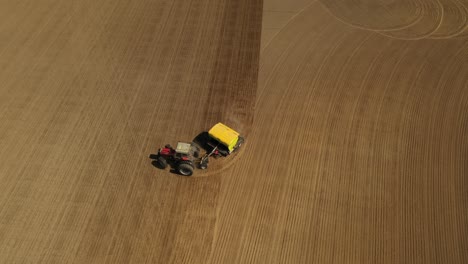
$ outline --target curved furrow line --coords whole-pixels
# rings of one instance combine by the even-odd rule
[[[464,28],[465,29],[463,29],[457,34],[453,36],[452,37],[452,38],[456,38],[458,39],[463,38],[467,38],[468,36],[468,23],[467,23]],[[468,7],[465,7],[466,12],[468,13]]]
[[[286,138],[297,138],[294,136],[295,131],[301,131],[297,130],[292,131],[288,128],[297,126],[292,124],[288,125],[293,119],[289,116],[291,111],[292,110],[285,109],[282,115],[278,116],[282,119],[278,120],[279,126],[283,128],[281,129],[273,135],[269,136],[269,138],[279,138],[277,139]],[[341,56],[334,56],[333,54],[336,52],[340,52],[340,54],[346,54],[346,52],[338,50],[339,45],[340,42],[335,41],[336,45],[335,44],[331,50],[327,54],[327,58],[331,56],[332,57],[336,57],[337,59],[341,59]],[[317,69],[322,69],[324,64],[323,63],[331,64],[328,59],[323,59],[321,66],[316,65]],[[284,98],[284,102],[289,102],[288,106],[289,105],[294,105],[294,100],[286,98]],[[295,168],[294,163],[287,167],[290,168]],[[300,148],[291,147],[291,150],[299,150]],[[286,94],[292,96],[296,94],[296,92],[291,93]],[[286,157],[292,154],[284,153],[282,153]],[[353,46],[348,44],[350,50]],[[265,200],[265,198],[260,198],[261,201]],[[283,179],[272,179],[276,181]],[[289,173],[285,171],[285,174],[289,175]],[[280,170],[284,170],[287,168],[283,168]],[[346,38],[342,38],[343,41]],[[354,40],[350,39],[353,41],[358,41]],[[298,144],[297,142],[293,144]],[[281,149],[281,146],[278,147]],[[270,89],[274,89],[273,87]],[[287,106],[285,103],[285,107]],[[263,183],[263,185],[267,183]],[[327,72],[329,71],[324,71]],[[314,76],[316,75],[311,75]],[[274,152],[276,151],[271,151]],[[268,194],[263,194],[266,195]]]
[[[436,164],[426,163],[425,158],[427,146],[432,146],[433,142],[424,136],[427,131],[427,122],[431,107],[425,100],[432,98],[433,84],[437,82],[444,69],[436,65],[449,62],[450,56],[443,56],[439,51],[447,49],[440,45],[433,46],[428,42],[423,42],[420,46],[418,61],[420,65],[418,73],[412,78],[413,82],[407,92],[402,109],[403,117],[399,123],[397,148],[397,152],[400,157],[397,164],[399,171],[396,186],[398,197],[396,204],[403,211],[395,218],[396,226],[401,226],[401,240],[397,248],[403,258],[416,258],[418,262],[424,262],[438,256],[451,257],[445,253],[435,252],[440,248],[440,244],[432,244],[433,250],[427,251],[427,246],[420,240],[424,237],[432,241],[432,235],[439,236],[431,233],[430,228],[434,225],[433,221],[428,215],[430,208],[439,204],[447,204],[442,200],[432,202],[427,198],[427,194],[433,192],[432,187],[429,182],[433,175],[426,173],[428,169],[433,168]],[[417,228],[423,220],[425,225]],[[411,252],[419,252],[417,255]],[[425,48],[425,52],[421,53]]]
[[[441,168],[446,166],[441,156],[434,159],[430,157],[434,155],[445,155],[440,148],[440,144],[444,144],[439,132],[443,130],[439,126],[435,126],[436,118],[439,114],[440,109],[437,102],[440,101],[442,94],[447,92],[451,89],[447,86],[441,90],[440,87],[445,86],[443,78],[451,68],[450,62],[454,59],[455,53],[451,53],[443,59],[438,59],[433,61],[447,65],[441,70],[432,68],[433,62],[428,66],[420,79],[434,85],[430,87],[417,85],[421,89],[414,101],[413,107],[415,108],[414,113],[418,113],[418,117],[412,122],[420,125],[417,126],[425,130],[414,141],[416,145],[420,145],[419,149],[423,150],[417,163],[412,166],[419,167],[417,171],[421,171],[427,178],[421,189],[418,193],[422,193],[421,198],[424,199],[424,203],[420,203],[422,215],[417,217],[423,217],[429,223],[423,231],[424,236],[430,240],[436,239],[449,246],[451,241],[447,239],[445,234],[450,234],[450,236],[455,233],[451,226],[446,226],[442,223],[446,223],[449,217],[451,218],[449,209],[442,215],[437,213],[450,202],[446,198],[447,194],[445,191],[451,183],[450,177],[454,175],[445,169],[445,173],[450,174],[442,176],[438,173]],[[432,246],[432,250],[426,253],[430,259],[439,259],[440,262],[453,262],[440,259],[443,255],[440,247]],[[415,187],[416,190],[421,187]],[[424,141],[420,140],[424,137]]]
[[[308,241],[302,246],[304,250],[311,253],[296,261],[299,262],[307,262],[315,258],[310,249],[317,246],[311,235],[317,232],[313,226],[317,224],[310,220],[314,218],[312,214],[303,215],[300,210],[312,210],[316,205],[316,198],[314,194],[320,187],[319,182],[321,168],[315,166],[322,158],[321,152],[326,151],[323,138],[327,133],[324,128],[330,115],[326,109],[332,106],[337,105],[342,85],[340,76],[326,86],[327,74],[334,60],[341,60],[342,56],[329,54],[322,62],[316,74],[312,74],[315,66],[312,59],[306,68],[302,69],[299,81],[293,86],[303,91],[288,101],[294,102],[298,112],[303,113],[303,117],[297,123],[294,138],[301,139],[293,144],[292,163],[287,175],[294,175],[294,183],[293,187],[302,189],[311,188],[317,190],[304,197],[299,196],[291,188],[289,201],[298,206],[294,207],[284,205],[290,219],[285,220],[285,226],[291,226],[300,225],[300,223],[306,223],[304,227],[307,231],[299,236],[302,240],[291,241],[293,238],[284,234],[282,238],[290,242],[281,244],[282,248],[298,253],[302,241]],[[356,67],[352,63],[355,58],[360,56],[356,53],[362,49],[364,43],[369,43],[369,32],[354,40],[349,34],[341,41],[337,42],[337,55],[346,46],[353,47],[352,51],[348,50],[350,55],[343,63],[339,75],[344,76],[351,68]],[[327,89],[334,86],[333,90]],[[303,209],[309,205],[309,209]],[[313,52],[309,56],[313,57]],[[283,259],[287,257],[283,254]]]
[[[264,46],[261,51],[262,54],[264,54],[264,50],[267,49],[271,42],[286,28],[288,28],[289,24],[293,21],[294,21],[297,16],[298,16],[311,6],[314,5],[317,0],[311,0],[310,3],[296,12],[294,12],[294,14],[283,27],[274,34],[268,41]],[[268,56],[261,56],[260,60],[261,59],[268,58]],[[261,69],[262,65],[266,65],[261,63],[260,64],[260,68],[259,70],[261,73]]]
[[[388,98],[395,91],[390,88],[398,72],[403,65],[403,61],[407,58],[411,50],[411,46],[406,42],[404,43],[394,43],[389,51],[388,57],[392,58],[393,63],[385,63],[389,65],[388,71],[381,70],[388,75],[385,81],[384,87],[376,97],[381,97],[375,103],[376,105],[375,116],[370,118],[374,123],[370,131],[372,135],[369,142],[371,151],[368,158],[370,164],[375,164],[369,168],[370,175],[379,179],[376,183],[372,184],[369,180],[366,184],[368,189],[370,184],[376,187],[371,189],[371,199],[368,203],[370,208],[376,208],[376,213],[384,219],[389,219],[389,215],[394,213],[390,210],[394,207],[391,195],[394,187],[393,180],[385,177],[386,173],[394,166],[389,166],[391,156],[388,152],[383,141],[391,135],[386,116],[390,114],[388,110],[384,112],[384,106],[388,104]],[[381,235],[394,227],[386,224],[386,221],[377,221],[376,217],[366,216],[365,221],[366,225],[373,223],[377,231],[368,242],[369,247],[375,246],[378,248],[372,252],[371,259],[375,262],[384,262],[385,259],[393,263],[394,253],[394,246],[390,243],[383,243],[380,245],[371,245],[372,241],[378,241]],[[367,112],[372,114],[372,108]],[[395,111],[399,108],[392,107]],[[379,90],[375,89],[377,94]],[[389,208],[385,211],[383,208]],[[385,133],[382,137],[381,133]],[[361,137],[365,138],[365,135]]]
[[[426,174],[430,176],[429,187],[426,200],[428,204],[427,217],[432,223],[431,228],[427,230],[427,236],[440,241],[448,248],[456,248],[460,245],[467,245],[463,240],[467,230],[462,223],[468,223],[468,215],[460,213],[466,205],[463,201],[467,190],[461,192],[458,184],[465,176],[460,170],[466,160],[462,153],[468,142],[465,138],[461,139],[459,135],[465,135],[464,129],[458,129],[462,123],[457,117],[458,113],[462,110],[459,106],[461,101],[468,93],[465,85],[468,80],[468,59],[466,47],[455,45],[448,57],[445,69],[441,73],[434,90],[433,95],[425,100],[432,110],[425,122],[427,126],[426,139],[425,153],[424,158],[425,163],[431,166],[426,166]],[[436,259],[440,262],[463,262],[464,257],[456,255],[450,258],[446,256],[445,249],[438,247],[433,247],[431,258]],[[446,225],[449,221],[457,224]],[[454,138],[459,138],[458,142],[453,141]],[[445,214],[438,214],[443,210]]]
[[[268,82],[275,78],[274,73],[277,72],[277,69],[286,58],[288,56],[291,49],[296,49],[296,46],[304,42],[303,35],[300,34],[300,25],[306,24],[310,24],[314,25],[316,23],[311,23],[313,18],[304,14],[309,10],[306,8],[302,11],[290,21],[288,23],[278,34],[279,37],[274,39],[274,46],[268,45],[264,51],[262,51],[262,55],[260,59],[259,68],[258,86],[256,103],[257,105],[263,102],[264,91],[266,90]],[[321,33],[322,29],[318,27],[310,27],[311,31],[315,30]],[[307,8],[311,8],[314,5],[311,5]]]
[[[457,35],[453,37],[462,38],[468,37],[468,23],[466,23],[464,29]],[[459,0],[460,5],[461,4],[465,11],[465,13],[468,13],[468,1],[466,0]]]
[[[284,99],[285,102],[289,102],[289,107],[287,107],[282,115],[282,122],[280,122],[280,126],[285,128],[280,129],[279,132],[275,138],[294,138],[298,139],[294,142],[289,143],[290,152],[284,153],[285,157],[291,157],[287,159],[292,161],[287,168],[283,168],[284,172],[284,175],[296,175],[299,173],[300,167],[296,166],[295,161],[301,159],[295,159],[296,153],[300,153],[304,146],[299,133],[301,130],[297,124],[291,116],[297,113],[297,104],[305,101],[298,100],[298,98],[303,99],[302,95],[304,86],[300,86],[298,83],[291,87],[296,87],[297,91],[291,90],[293,92],[286,94],[289,96]],[[309,63],[309,66],[313,66],[317,72],[317,75],[311,74],[305,77],[299,78],[299,80],[307,80],[309,76],[315,76],[312,78],[319,78],[323,73],[326,74],[329,72],[325,69],[330,67],[325,65],[334,65],[329,61],[333,58],[340,60],[342,57],[334,54],[346,54],[346,51],[338,49],[350,34],[341,35],[338,41],[334,41],[334,45],[330,47],[324,58],[320,60],[320,64],[313,65]],[[347,42],[349,49],[357,49],[348,43]],[[284,208],[287,206],[287,200],[282,203]],[[282,193],[292,195],[291,190]],[[322,88],[329,87],[325,84],[322,84]],[[305,112],[298,112],[304,117]],[[313,161],[313,158],[309,156],[309,161]],[[296,83],[293,78],[291,85]],[[284,181],[284,179],[278,179],[275,181]],[[295,127],[297,129],[290,130],[291,127]],[[263,194],[267,196],[262,200],[267,199],[268,194]],[[359,41],[358,39],[351,41]],[[294,109],[290,109],[292,105]],[[307,232],[303,235],[307,236]],[[304,72],[302,69],[300,73]],[[269,221],[266,218],[265,221]],[[286,212],[290,210],[289,208]]]
[[[462,39],[463,37],[463,39],[468,37],[468,26],[464,28],[461,32],[454,36],[451,37],[453,38]]]
[[[284,34],[285,29],[288,28],[291,23],[297,23],[298,17],[300,17],[304,12],[307,8],[313,5],[312,2],[310,5],[299,11],[299,12],[292,16],[290,20],[276,33],[274,37],[272,37],[268,43],[261,51],[262,56],[260,56],[259,74],[265,72],[271,72],[271,70],[264,70],[263,67],[273,67],[277,65],[269,61],[278,59],[278,57],[282,57],[287,50],[281,49],[281,51],[269,48],[271,42],[275,42],[276,49],[282,48],[284,46],[288,46],[293,44],[300,37],[297,33],[296,28],[293,28],[289,30]],[[278,35],[284,36],[279,40],[275,40]],[[277,56],[276,52],[280,53],[282,55]],[[259,76],[259,80],[262,80],[261,76]],[[260,89],[261,85],[259,85],[259,91],[263,89]],[[303,19],[307,19],[307,17],[303,17]],[[262,28],[263,31],[266,28]],[[270,56],[274,54],[276,56]]]
[[[313,203],[324,216],[321,221],[317,221],[313,224],[314,228],[309,231],[313,233],[315,228],[321,230],[311,239],[312,241],[323,240],[321,244],[326,243],[326,247],[331,248],[335,246],[333,239],[337,234],[337,221],[345,220],[340,217],[342,208],[346,211],[347,205],[343,205],[339,198],[340,192],[350,192],[340,187],[344,179],[345,175],[342,174],[343,166],[346,157],[344,153],[339,150],[345,142],[343,133],[347,132],[347,119],[354,96],[353,91],[359,88],[363,75],[367,71],[361,71],[368,68],[368,61],[373,59],[373,52],[365,52],[370,48],[376,44],[372,41],[368,41],[365,47],[357,49],[352,53],[359,52],[351,62],[352,68],[349,68],[347,73],[340,78],[335,92],[337,99],[334,103],[330,103],[329,107],[323,112],[328,113],[327,117],[324,121],[324,126],[320,134],[320,165],[317,169],[318,185]],[[315,261],[321,262],[328,261],[330,257],[324,254],[316,257]],[[321,251],[321,245],[313,244],[314,251]],[[340,256],[336,256],[332,259],[335,259]],[[369,36],[377,36],[373,34]],[[352,76],[355,74],[359,76]]]
[[[353,90],[359,90],[353,93],[348,100],[343,100],[342,104],[349,104],[349,108],[348,114],[343,121],[344,125],[343,132],[338,137],[343,138],[343,148],[348,150],[347,155],[342,157],[335,166],[340,168],[337,173],[340,177],[336,204],[342,204],[345,200],[347,206],[344,217],[335,221],[336,231],[334,236],[336,237],[340,234],[348,245],[354,244],[358,233],[362,232],[362,227],[355,227],[354,223],[361,221],[364,217],[366,210],[372,212],[383,205],[377,205],[373,206],[369,205],[370,202],[378,200],[376,196],[374,199],[369,199],[373,193],[374,188],[370,188],[369,176],[363,176],[370,175],[369,171],[373,164],[369,162],[371,155],[372,147],[368,145],[368,128],[372,125],[367,116],[373,103],[373,93],[378,91],[374,87],[380,87],[381,77],[384,73],[380,68],[392,64],[387,60],[389,48],[392,48],[397,44],[391,41],[385,40],[378,36],[371,44],[380,48],[376,51],[372,51],[370,58],[366,58],[367,70],[363,67],[355,67],[360,70],[355,70],[360,76],[360,83]],[[366,258],[375,259],[376,257],[371,250],[362,252],[356,252],[352,256],[349,252],[340,252],[336,258],[338,262],[346,262],[350,254],[354,262],[358,262],[364,259],[369,262]],[[367,229],[375,228],[376,223],[371,221],[367,221],[366,226]],[[346,79],[356,79],[351,72]],[[372,247],[371,243],[365,248]],[[364,49],[365,52],[370,49]],[[361,56],[359,60],[363,60]]]
[[[262,137],[270,141],[279,143],[272,146],[268,149],[259,150],[263,152],[267,151],[271,153],[281,153],[281,156],[273,156],[269,159],[271,164],[277,164],[270,168],[261,166],[255,169],[259,172],[272,172],[271,175],[278,175],[287,174],[286,169],[281,161],[288,157],[294,148],[287,148],[283,144],[288,142],[280,143],[283,139],[294,138],[290,135],[296,130],[292,130],[293,124],[289,123],[294,119],[288,118],[290,112],[288,109],[292,102],[286,97],[295,93],[287,88],[295,81],[294,77],[300,69],[300,63],[298,66],[297,61],[301,61],[304,55],[304,51],[311,50],[322,43],[320,40],[331,38],[326,32],[333,32],[327,26],[318,34],[318,38],[313,34],[304,31],[302,35],[306,34],[310,41],[304,41],[301,48],[298,48],[292,51],[297,56],[289,56],[287,62],[282,66],[286,70],[279,70],[278,79],[271,81],[272,86],[268,86],[271,92],[262,100],[270,104],[258,106],[258,109],[255,123],[257,127],[264,127],[263,131],[259,131],[264,135]],[[262,212],[262,210],[256,210],[254,205],[246,217],[246,221],[250,220],[249,228],[245,230],[245,235],[252,239],[261,239],[261,237],[254,237],[252,231],[252,225]],[[258,201],[256,207],[261,207],[267,205],[262,205],[263,201],[269,201],[261,196],[269,196],[268,189],[262,188],[257,197],[252,197],[252,201]],[[275,182],[285,180],[277,177],[269,177],[264,179],[259,179],[262,186],[272,186]],[[257,139],[258,144],[264,148],[267,143],[262,143],[262,139]],[[247,251],[252,252],[252,250],[246,248],[247,244],[244,243],[244,247],[241,252]],[[311,24],[303,24],[301,28],[307,30]],[[315,21],[322,21],[319,16],[311,16],[309,12],[309,17],[315,17]],[[278,89],[282,91],[281,95],[273,91]],[[334,48],[330,51],[335,51],[338,45],[334,45]],[[238,261],[253,261],[248,259],[242,259]],[[270,127],[276,127],[280,129],[267,129]],[[315,15],[315,11],[311,9],[310,12]],[[263,219],[262,221],[268,221],[273,219]],[[283,78],[283,81],[278,82],[279,78]],[[328,58],[332,54],[326,53]],[[277,109],[272,113],[271,109]],[[275,117],[273,119],[267,117]]]
[[[422,19],[423,15],[421,8],[422,3],[418,0],[410,1],[395,1],[388,5],[381,3],[375,3],[375,1],[357,0],[336,1],[330,0],[319,0],[330,13],[343,22],[349,25],[363,29],[380,31],[395,30],[399,30],[404,29],[417,23]]]
[[[297,64],[290,68],[295,70],[289,74],[285,74],[289,79],[282,94],[276,97],[278,101],[275,103],[276,107],[275,111],[268,110],[275,116],[281,116],[283,111],[291,105],[291,100],[287,99],[286,97],[290,96],[292,89],[290,89],[293,83],[297,82],[296,77],[304,63],[306,63],[307,56],[303,55],[309,53],[310,49],[300,53],[303,58],[298,60],[299,62],[294,61]],[[323,34],[314,35],[310,34],[309,36],[313,36],[313,38],[308,39],[302,38],[302,43],[306,43],[312,47],[317,44],[317,40],[323,39]],[[322,33],[327,33],[328,25],[323,28]],[[334,45],[332,50],[334,51],[339,47],[336,45]],[[276,83],[273,81],[268,81],[273,85]],[[322,69],[323,64],[319,65],[319,69]],[[327,57],[331,56],[328,52]],[[259,120],[260,123],[265,120]],[[270,84],[267,81],[266,85]],[[323,61],[326,62],[326,59]],[[320,74],[320,70],[318,71]],[[265,109],[265,107],[262,108]],[[277,131],[274,132],[277,133]]]
[[[410,27],[403,29],[399,30],[385,31],[379,31],[380,34],[390,37],[400,39],[404,39],[413,40],[422,39],[430,36],[440,28],[443,22],[443,7],[441,3],[437,0],[428,0],[421,3],[422,14],[422,19],[417,23]]]
[[[281,0],[265,0],[264,2],[263,0],[264,8],[264,12],[270,12],[272,11],[276,12],[295,13],[299,12],[303,7],[307,5],[312,1],[317,1],[315,0],[290,0],[286,2]]]
[[[439,39],[442,38],[451,38],[458,35],[467,27],[468,17],[468,10],[457,0],[438,0],[442,6],[444,15],[440,27],[434,32],[433,32],[429,38]]]
[[[295,126],[295,130],[285,138],[292,138],[303,139],[302,129],[307,129],[299,124],[305,119],[307,113],[301,109],[307,101],[304,96],[310,93],[317,88],[306,83],[311,82],[315,82],[323,72],[325,64],[328,60],[339,48],[346,39],[347,35],[344,34],[331,48],[318,67],[312,63],[317,61],[312,55],[318,51],[315,49],[310,49],[303,53],[304,57],[298,65],[297,71],[291,76],[288,86],[290,93],[284,94],[278,109],[284,108],[288,110],[292,104],[294,108],[293,112],[300,113],[305,117],[300,119],[297,123],[290,123],[290,125],[285,125],[291,119],[288,115],[282,118],[281,125],[290,128]],[[297,165],[300,161],[296,153],[301,153],[305,145],[303,140],[296,140],[290,144],[288,152],[284,153],[285,156],[290,157],[292,161],[289,165],[286,175],[295,175],[302,174],[298,171],[304,167]],[[287,219],[287,214],[289,214],[290,208],[291,197],[286,197],[293,195],[291,187],[287,186],[282,190],[283,196],[280,200],[279,208],[285,213],[279,217],[277,225],[284,226],[289,226]],[[282,232],[272,238],[272,244],[276,247],[276,251],[273,247],[270,254],[279,254],[286,245],[280,242],[284,239]],[[305,187],[310,185],[304,184],[306,182],[294,181],[295,184]],[[304,72],[313,77],[311,79],[303,76]],[[313,87],[314,89],[305,90],[304,87]],[[279,112],[274,115],[281,117],[283,115]],[[273,256],[272,259],[278,259],[278,257]],[[312,162],[312,159],[308,159],[308,162]]]
[[[393,242],[395,250],[402,258],[407,259],[413,256],[413,252],[417,252],[415,256],[424,256],[423,254],[412,247],[415,243],[414,238],[414,234],[408,235],[414,231],[414,225],[411,225],[409,217],[418,213],[419,207],[415,206],[415,202],[407,197],[415,191],[408,188],[409,184],[407,180],[408,176],[411,180],[411,176],[401,159],[404,157],[413,162],[414,156],[409,153],[411,151],[407,145],[408,143],[402,135],[403,133],[411,124],[407,124],[407,116],[406,112],[409,104],[410,92],[413,85],[423,70],[425,65],[421,64],[417,69],[410,87],[405,87],[406,89],[402,95],[405,99],[402,102],[401,114],[398,121],[397,126],[398,131],[393,144],[395,145],[397,156],[395,163],[397,173],[397,177],[395,180],[394,202],[400,210],[399,214],[394,215],[389,219],[391,223],[394,223],[394,226],[399,228],[398,241]],[[398,158],[400,155],[402,158]]]

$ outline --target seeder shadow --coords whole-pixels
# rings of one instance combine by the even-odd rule
[[[213,148],[208,143],[210,138],[208,132],[204,131],[197,135],[192,141],[195,143],[206,152],[208,152],[212,150]]]

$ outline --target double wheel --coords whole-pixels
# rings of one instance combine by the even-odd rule
[[[184,176],[191,176],[193,173],[194,168],[191,162],[183,161],[181,161],[177,163],[176,169],[177,173],[178,173]],[[167,159],[162,156],[158,156],[155,160],[154,163],[156,166],[157,167],[161,169],[166,169],[168,165]]]
[[[165,169],[166,168],[168,164],[166,159],[164,157],[160,156],[158,156],[155,161],[154,160],[156,166],[161,169]]]
[[[194,168],[191,162],[187,162],[181,161],[183,162],[179,162],[176,169],[179,174],[186,176],[191,176],[193,173]]]

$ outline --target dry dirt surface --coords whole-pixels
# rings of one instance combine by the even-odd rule
[[[25,0],[0,2],[0,263],[390,263],[468,263],[468,2],[464,0],[416,0],[412,1],[330,0],[191,0],[93,1]],[[194,177],[184,177],[154,168],[147,157],[163,144],[190,139],[220,120],[247,136],[242,151],[224,160],[216,160],[207,172],[197,170]]]

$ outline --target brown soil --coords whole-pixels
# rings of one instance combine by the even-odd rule
[[[134,1],[92,1],[26,0],[0,3],[0,263],[432,263],[468,263],[468,2],[461,0],[395,1],[264,0]],[[147,156],[165,144],[188,140],[221,120],[247,136],[244,149],[225,160],[212,160],[209,171],[195,171],[194,177],[184,177],[154,168]]]

